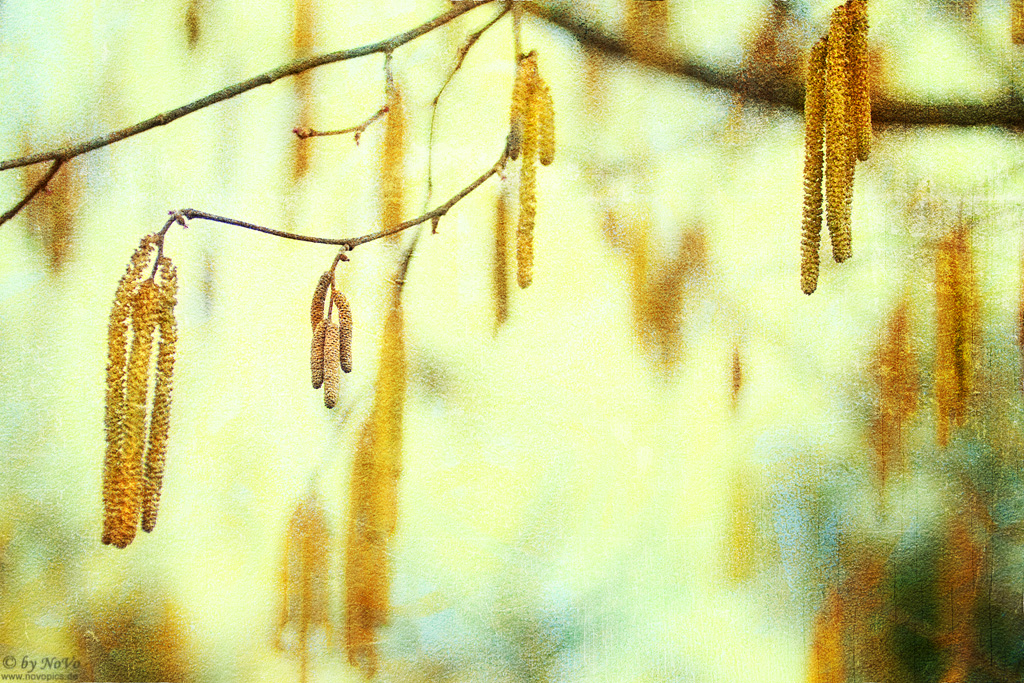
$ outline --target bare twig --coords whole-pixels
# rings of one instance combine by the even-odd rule
[[[64,159],[56,158],[50,167],[47,172],[25,195],[18,203],[2,215],[0,215],[0,225],[2,225],[16,215],[40,192],[44,190],[49,181],[53,179],[64,163]]]
[[[236,219],[216,215],[195,209],[185,209],[171,212],[171,216],[161,233],[165,232],[174,221],[183,224],[185,220],[199,219],[233,225],[265,234],[292,240],[343,247],[343,251],[350,251],[361,245],[399,232],[427,221],[437,221],[459,202],[488,179],[501,171],[507,161],[507,154],[503,152],[498,161],[488,170],[462,190],[450,198],[447,202],[424,214],[381,231],[353,238],[324,238],[287,232],[261,226]],[[342,256],[339,260],[348,260]]]
[[[625,38],[582,18],[566,6],[554,8],[525,0],[521,3],[525,10],[571,34],[582,44],[599,50],[607,54],[631,60],[671,75],[686,77],[723,92],[742,92],[746,98],[797,111],[803,111],[804,97],[804,83],[794,80],[768,79],[755,83],[744,82],[742,71],[724,72],[706,64],[673,53],[650,51],[642,54],[630,51]],[[904,101],[878,93],[872,95],[872,121],[877,124],[912,125],[951,125],[964,127],[996,125],[1015,127],[1024,127],[1024,102],[1011,94],[1005,94],[998,99],[985,102],[948,101],[944,102],[924,102]]]
[[[456,74],[461,68],[469,52],[483,34],[488,30],[508,12],[511,3],[506,3],[498,13],[478,30],[469,36],[459,51],[456,63],[431,103],[431,115],[429,139],[427,147],[428,151],[427,182],[426,200],[428,203],[432,195],[432,174],[433,142],[437,109],[441,98]]]
[[[123,129],[84,142],[53,150],[36,153],[0,162],[0,171],[34,164],[45,161],[61,159],[66,161],[75,157],[169,123],[186,115],[286,77],[296,75],[320,66],[379,53],[389,53],[401,46],[416,39],[445,24],[468,11],[495,0],[467,0],[453,6],[450,10],[421,25],[387,39],[364,46],[296,60],[239,83],[224,88],[190,103],[155,116]]]
[[[315,137],[347,134],[354,133],[354,142],[358,145],[361,134],[374,122],[388,112],[388,106],[384,105],[375,113],[363,122],[355,126],[339,130],[329,131],[318,131],[314,129],[306,127],[298,127],[293,129],[293,133],[300,139]]]

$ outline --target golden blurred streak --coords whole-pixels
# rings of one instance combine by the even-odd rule
[[[349,519],[345,566],[346,606],[345,623],[347,656],[351,664],[360,668],[369,676],[379,667],[375,632],[388,620],[390,583],[390,542],[397,523],[397,486],[401,468],[403,420],[407,373],[400,288],[396,285],[392,291],[388,315],[383,329],[374,403],[356,450],[351,476]]]
[[[293,627],[298,637],[294,647],[298,652],[300,663],[300,681],[308,681],[309,663],[309,639],[314,629],[319,627],[330,641],[332,630],[329,615],[329,587],[331,536],[324,509],[317,491],[313,489],[297,505],[291,516],[285,535],[279,586],[281,605],[277,636],[277,646],[287,649],[284,639],[286,629]]]
[[[880,484],[884,488],[891,475],[903,471],[905,464],[903,449],[903,426],[916,409],[919,389],[916,355],[911,345],[909,314],[909,301],[903,296],[887,323],[877,350],[875,369],[879,392],[878,409],[872,424],[872,440],[876,456],[875,468]]]
[[[935,390],[938,406],[938,442],[943,446],[948,444],[951,427],[964,425],[972,395],[975,371],[974,364],[978,317],[978,298],[969,229],[966,224],[961,224],[941,239],[936,256],[936,270],[935,287],[937,324]]]

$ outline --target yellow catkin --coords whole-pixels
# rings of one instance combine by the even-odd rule
[[[143,238],[130,260],[125,273],[118,284],[108,326],[108,360],[106,382],[106,401],[105,424],[107,442],[103,478],[104,522],[101,542],[108,544],[113,541],[112,532],[118,527],[119,513],[114,503],[122,486],[121,473],[126,424],[126,410],[125,399],[128,356],[129,326],[132,313],[132,302],[142,276],[143,270],[149,263],[156,242],[152,235]]]
[[[532,53],[522,60],[527,69],[525,80],[525,110],[522,117],[523,128],[521,154],[519,217],[517,232],[517,281],[520,288],[527,288],[532,282],[534,256],[533,247],[533,236],[536,212],[536,169],[535,160],[538,149],[537,99],[535,94],[538,78],[535,53]]]
[[[937,329],[935,383],[938,413],[938,428],[937,437],[940,445],[947,445],[952,427],[962,426],[965,421],[973,389],[974,371],[974,349],[977,320],[977,296],[973,263],[968,230],[965,226],[960,226],[940,241],[936,258],[936,315]]]
[[[512,160],[518,159],[522,145],[523,137],[537,72],[536,52],[531,52],[519,60],[513,90],[510,114],[509,155]]]
[[[114,511],[112,525],[109,531],[110,543],[122,549],[134,539],[139,521],[143,484],[143,461],[147,406],[148,380],[153,338],[158,315],[158,291],[153,279],[140,283],[132,302],[132,325],[134,334],[128,359],[126,381],[124,443],[110,503]]]
[[[849,24],[849,41],[851,125],[856,139],[857,159],[863,162],[869,158],[872,140],[870,87],[869,57],[867,37],[868,33],[867,6],[866,0],[849,0],[846,10]]]
[[[325,406],[329,409],[334,408],[338,401],[340,394],[340,376],[341,372],[340,361],[340,331],[338,325],[330,321],[326,321],[323,350],[323,377],[324,399]]]
[[[827,39],[823,38],[814,45],[809,56],[804,110],[805,118],[804,202],[801,247],[801,288],[804,293],[810,295],[816,290],[819,271],[819,254],[822,217],[822,198],[824,126],[825,116],[825,78],[826,56],[828,50]]]
[[[338,312],[340,335],[340,367],[346,373],[352,372],[352,345],[353,325],[351,309],[346,297],[336,289],[333,294],[334,307]]]
[[[141,528],[150,533],[155,527],[159,506],[161,488],[164,471],[170,420],[170,412],[177,333],[173,310],[176,303],[177,281],[176,269],[167,257],[161,257],[158,265],[161,279],[157,318],[157,323],[160,334],[156,357],[156,375],[145,462]]]
[[[403,207],[403,186],[405,155],[405,117],[402,97],[397,86],[390,84],[387,93],[387,101],[388,111],[381,149],[380,166],[381,198],[381,229],[388,229],[401,222]],[[397,232],[394,239],[398,239]]]
[[[495,332],[504,324],[508,315],[508,250],[509,210],[507,193],[502,189],[497,196],[494,228],[495,232],[495,247],[492,276],[495,311]]]
[[[1013,44],[1024,44],[1024,0],[1011,0],[1011,39]]]
[[[836,262],[842,262],[852,256],[850,214],[855,156],[855,145],[850,120],[850,75],[848,15],[845,6],[841,5],[833,11],[828,35],[826,60],[825,159],[825,203],[833,255]]]
[[[549,165],[553,162],[555,150],[555,138],[553,101],[549,87],[538,74],[536,93],[536,108],[538,120],[538,142],[539,160],[542,165]]]
[[[324,346],[326,330],[329,321],[322,318],[317,325],[312,337],[311,350],[311,372],[312,388],[319,389],[322,385],[324,381]]]
[[[389,608],[391,539],[397,524],[398,482],[401,466],[404,405],[407,379],[402,308],[396,288],[383,331],[373,407],[357,448],[351,476],[349,516],[345,571],[346,588],[345,613],[346,648],[349,661],[371,676],[377,667],[376,631],[387,622]]]
[[[311,329],[315,331],[317,326],[324,317],[324,306],[327,292],[332,280],[332,271],[325,271],[320,277],[314,291],[310,309],[311,319]]]

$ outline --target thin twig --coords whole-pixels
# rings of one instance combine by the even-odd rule
[[[472,47],[476,44],[480,37],[504,16],[509,10],[511,3],[506,2],[500,12],[469,37],[460,49],[456,63],[443,84],[434,98],[431,105],[431,116],[429,137],[427,146],[428,152],[427,183],[426,200],[429,204],[433,187],[432,178],[432,163],[434,147],[433,143],[435,128],[435,123],[438,105],[441,98],[457,72],[459,71]]]
[[[306,127],[298,127],[293,129],[293,133],[302,140],[312,137],[339,135],[354,133],[354,142],[358,145],[361,134],[374,122],[388,112],[388,106],[384,105],[375,113],[366,120],[358,125],[339,130],[327,131],[320,131]]]
[[[42,191],[58,172],[64,163],[64,159],[56,158],[50,167],[47,172],[25,195],[19,202],[0,217],[0,225],[2,225],[20,212],[38,193]]]
[[[555,8],[524,0],[521,4],[525,10],[571,34],[582,44],[672,75],[686,77],[723,92],[742,92],[744,97],[775,106],[802,112],[805,98],[803,83],[798,80],[767,79],[755,83],[743,82],[743,71],[724,72],[686,57],[666,52],[650,51],[642,53],[631,51],[625,39],[583,18],[565,6]],[[1011,94],[1004,94],[999,99],[983,102],[948,101],[944,102],[919,102],[899,100],[881,93],[872,94],[872,121],[876,124],[915,125],[949,125],[965,127],[995,125],[1024,127],[1024,101]]]
[[[427,221],[437,221],[459,202],[488,179],[502,170],[507,159],[507,154],[503,152],[498,161],[488,170],[462,190],[438,207],[417,217],[393,226],[385,230],[353,238],[324,238],[287,232],[261,226],[236,219],[216,215],[195,209],[184,209],[172,212],[171,217],[162,232],[166,231],[170,224],[177,222],[184,224],[184,220],[199,219],[233,225],[273,236],[299,241],[344,247],[343,251],[350,251],[361,245],[399,232]],[[347,260],[343,255],[339,260]]]
[[[62,159],[66,161],[80,155],[112,144],[170,122],[204,108],[229,99],[253,89],[324,65],[380,53],[389,53],[401,46],[416,39],[445,24],[468,11],[495,0],[467,0],[453,6],[450,10],[421,25],[387,39],[364,46],[296,60],[239,83],[227,87],[185,105],[160,114],[128,127],[84,142],[50,151],[40,152],[0,162],[0,171],[34,164],[44,161]]]

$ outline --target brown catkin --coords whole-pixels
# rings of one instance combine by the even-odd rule
[[[333,294],[334,306],[337,310],[340,330],[340,367],[346,373],[352,373],[352,342],[353,326],[351,310],[346,297],[342,292],[335,290]]]
[[[872,140],[869,62],[867,36],[868,32],[867,9],[866,0],[849,0],[846,10],[849,24],[849,43],[851,124],[856,141],[857,159],[863,162],[869,158]]]
[[[138,526],[142,494],[143,462],[149,370],[154,332],[158,315],[158,291],[153,279],[140,283],[132,302],[132,323],[134,334],[128,359],[126,385],[124,443],[111,504],[114,509],[113,527],[110,531],[110,542],[117,547],[124,548],[134,539]]]
[[[119,513],[114,504],[123,485],[121,467],[125,439],[126,419],[126,408],[125,401],[128,353],[129,326],[132,314],[132,303],[144,269],[148,265],[156,240],[151,234],[143,238],[130,260],[125,273],[120,280],[116,291],[108,328],[108,359],[106,383],[106,401],[105,424],[107,444],[105,457],[103,479],[104,518],[102,541],[106,545],[113,541],[112,532],[119,527]]]
[[[1013,44],[1024,44],[1024,0],[1011,0],[1011,40]]]
[[[150,420],[148,445],[145,458],[141,528],[150,533],[155,527],[159,506],[161,488],[164,471],[170,420],[170,412],[177,333],[173,309],[176,303],[177,281],[176,269],[167,257],[161,257],[158,264],[161,278],[157,318],[160,336],[156,357],[156,375],[152,408]]]
[[[312,387],[317,390],[322,386],[324,379],[324,348],[326,329],[328,321],[322,318],[313,333],[311,348],[311,373]]]
[[[809,57],[804,110],[805,118],[804,202],[801,247],[801,288],[804,293],[810,295],[816,290],[819,271],[819,254],[822,217],[822,196],[824,127],[825,115],[825,69],[828,47],[826,38],[822,38],[813,47]]]
[[[555,150],[555,138],[553,102],[549,86],[537,75],[536,106],[538,121],[538,135],[539,159],[541,164],[547,166],[553,162]]]
[[[326,321],[326,326],[324,338],[322,363],[323,373],[324,403],[328,409],[334,408],[338,401],[340,394],[340,330],[338,325],[330,321]]]
[[[826,61],[825,158],[825,199],[828,224],[834,260],[842,263],[852,255],[850,213],[855,153],[853,133],[850,123],[850,88],[849,23],[845,5],[841,5],[833,11],[828,35]]]
[[[314,291],[310,309],[311,317],[311,329],[315,331],[317,326],[324,316],[324,305],[328,289],[332,280],[332,271],[329,270],[324,272],[320,277]]]

